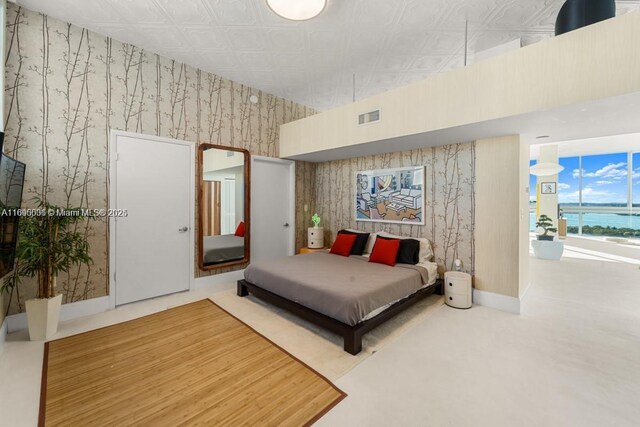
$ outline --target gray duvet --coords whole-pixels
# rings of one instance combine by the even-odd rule
[[[368,262],[368,258],[357,256],[344,257],[323,252],[314,253],[252,263],[244,272],[245,279],[255,285],[349,325],[356,325],[370,313],[375,310],[412,294],[429,282],[427,270],[423,267],[404,264],[398,264],[394,267]]]
[[[232,234],[228,235],[206,236],[203,239],[203,252],[204,264],[208,264],[224,262],[232,260],[241,259],[244,257],[244,237],[239,237]]]

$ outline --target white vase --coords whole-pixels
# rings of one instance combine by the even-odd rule
[[[31,341],[40,341],[45,340],[51,337],[57,332],[62,299],[62,295],[58,295],[54,297],[46,299],[32,299],[26,301],[26,309],[28,321],[29,334]]]
[[[321,227],[309,227],[308,230],[308,248],[315,249],[320,249],[324,247],[324,229]]]

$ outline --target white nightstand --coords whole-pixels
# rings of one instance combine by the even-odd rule
[[[309,227],[308,230],[308,243],[307,247],[311,249],[324,249],[324,229],[321,227]]]
[[[446,304],[452,307],[466,309],[472,307],[472,280],[471,275],[461,272],[445,272],[444,287]]]

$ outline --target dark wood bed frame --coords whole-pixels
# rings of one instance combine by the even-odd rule
[[[429,295],[434,294],[442,295],[444,291],[444,285],[442,280],[438,279],[434,285],[421,289],[413,294],[393,304],[374,317],[353,326],[341,322],[304,306],[273,293],[245,280],[238,280],[237,285],[237,296],[244,297],[250,293],[258,298],[288,311],[308,321],[344,337],[344,351],[356,356],[362,349],[362,339],[363,335]]]

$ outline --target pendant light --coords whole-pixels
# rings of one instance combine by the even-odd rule
[[[537,176],[550,176],[555,175],[559,173],[564,170],[564,167],[556,163],[538,163],[530,167],[530,174]]]

